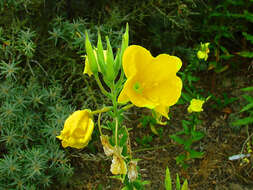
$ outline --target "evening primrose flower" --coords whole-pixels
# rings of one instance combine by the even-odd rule
[[[196,99],[192,99],[189,106],[187,110],[188,110],[189,113],[195,112],[199,112],[203,111],[203,108],[202,107],[205,101],[203,100]]]
[[[59,136],[56,137],[61,140],[62,140],[62,145],[64,148],[69,146],[75,148],[80,149],[86,147],[91,137],[94,127],[94,123],[92,119],[90,114],[90,110],[84,109],[86,110],[80,110],[76,111],[71,115],[69,116],[65,122],[64,127]]]
[[[180,59],[175,56],[171,56],[167,54],[161,54],[154,58],[149,51],[142,47],[136,45],[132,45],[127,48],[124,53],[123,58],[123,69],[126,76],[127,80],[118,98],[118,103],[125,103],[130,101],[138,107],[146,107],[154,110],[164,116],[168,118],[169,107],[175,104],[178,100],[181,94],[182,86],[182,82],[180,78],[176,74],[181,67],[182,63]]]
[[[85,55],[85,65],[83,74],[88,74],[90,78],[92,76],[93,74],[93,73],[91,69],[90,63],[88,59],[88,57],[89,56]],[[97,51],[95,50],[93,50],[93,52],[95,56],[96,62],[98,61],[97,58]],[[107,51],[105,50],[103,50],[105,60],[106,62],[107,55]],[[101,71],[99,65],[98,64],[98,69],[99,73]]]
[[[201,42],[201,46],[200,49],[197,53],[197,57],[200,59],[204,59],[206,61],[208,57],[208,54],[210,51],[208,47],[210,43],[206,43],[202,44]]]
[[[126,174],[127,172],[127,166],[121,154],[122,150],[122,148],[120,147],[115,147],[114,153],[113,154],[113,158],[110,170],[112,174],[116,175],[121,174]]]

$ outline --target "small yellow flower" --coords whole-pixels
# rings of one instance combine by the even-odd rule
[[[90,114],[90,110],[85,109],[87,110],[80,110],[76,111],[71,115],[69,116],[65,122],[64,127],[59,136],[56,137],[61,140],[62,140],[62,145],[64,148],[69,146],[75,148],[80,149],[86,147],[91,137],[94,127],[94,123],[92,119]]]
[[[106,135],[102,135],[101,137],[100,135],[101,142],[103,146],[104,151],[106,155],[106,156],[110,156],[113,155],[114,151],[114,147],[110,144],[109,139],[110,138]]]
[[[127,166],[121,154],[122,150],[123,149],[119,147],[115,147],[114,153],[113,154],[113,158],[110,170],[112,173],[112,174],[116,175],[121,174],[126,174],[127,172]]]
[[[180,59],[175,56],[171,56],[167,54],[161,54],[154,58],[149,51],[142,47],[136,45],[132,45],[127,48],[124,53],[123,58],[123,69],[126,76],[127,80],[118,98],[118,103],[125,103],[130,101],[138,107],[146,107],[154,110],[164,116],[168,118],[169,107],[175,104],[178,100],[181,94],[182,86],[182,82],[180,78],[175,75],[181,67],[182,63]]]
[[[88,74],[90,78],[93,74],[91,70],[90,64],[88,58],[87,54],[86,56],[85,54],[85,66],[83,74]],[[105,60],[106,62],[107,55],[107,51],[105,50],[103,51]],[[94,51],[93,51],[97,62],[97,53],[95,49]],[[98,66],[98,70],[100,71],[99,64]]]
[[[197,57],[200,59],[204,59],[206,61],[208,57],[208,54],[210,51],[208,47],[210,43],[206,43],[202,44],[201,42],[201,46],[200,49],[197,53]]]
[[[203,111],[203,108],[202,107],[205,101],[203,100],[196,99],[192,99],[188,108],[188,112],[190,113],[195,112],[199,112]]]
[[[131,160],[128,165],[128,177],[130,182],[131,180],[131,182],[135,180],[135,178],[136,180],[138,176],[137,167],[137,161],[135,161]]]

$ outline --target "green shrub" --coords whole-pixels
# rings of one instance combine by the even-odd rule
[[[59,143],[56,139],[56,135],[58,135],[62,127],[67,116],[71,113],[72,109],[61,96],[61,88],[55,81],[51,81],[51,84],[47,89],[40,85],[35,78],[31,78],[23,87],[9,77],[0,83],[0,115],[1,119],[0,124],[0,147],[1,151],[0,162],[0,189],[44,189],[49,187],[53,183],[63,184],[67,182],[73,171],[63,150],[60,149]]]

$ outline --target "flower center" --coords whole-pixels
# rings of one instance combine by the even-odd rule
[[[141,86],[139,82],[136,82],[133,86],[134,91],[140,94],[141,92],[142,94],[142,90]]]

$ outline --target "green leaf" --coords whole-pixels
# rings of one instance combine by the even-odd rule
[[[184,182],[181,190],[188,190],[188,181],[186,179]]]
[[[194,159],[195,158],[202,158],[204,154],[204,152],[199,152],[191,149],[190,151],[189,149],[189,152],[190,156],[189,154],[190,158]]]
[[[178,174],[176,174],[176,190],[180,190],[181,188],[180,179]]]
[[[252,87],[248,87],[240,89],[243,91],[253,91],[253,85]]]
[[[167,166],[166,171],[165,182],[165,186],[166,190],[172,190],[172,186],[170,172]]]
[[[233,126],[237,126],[246,125],[252,123],[253,123],[253,116],[251,116],[241,119],[238,120],[232,123]]]
[[[243,36],[249,41],[251,42],[252,45],[253,43],[253,35],[249,34],[245,32],[242,32]]]
[[[253,58],[253,52],[241,51],[243,52],[238,52],[238,56],[239,55],[243,57],[249,58]]]
[[[170,135],[171,140],[172,139],[176,142],[183,145],[185,144],[185,140],[175,135]]]
[[[243,112],[250,110],[252,107],[253,109],[253,102],[249,104],[245,106],[244,106],[240,112],[240,113]]]
[[[201,140],[205,135],[203,132],[197,131],[192,131],[192,141],[195,142]]]

